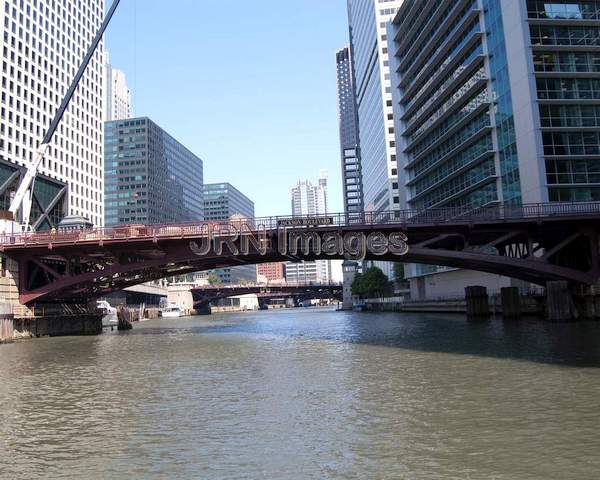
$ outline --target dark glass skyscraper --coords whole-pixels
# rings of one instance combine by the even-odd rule
[[[206,220],[227,220],[235,215],[250,219],[253,219],[255,215],[254,203],[245,195],[229,183],[216,183],[214,184],[208,184],[204,185],[204,211]]]
[[[350,45],[337,52],[336,57],[338,102],[340,141],[344,204],[345,211],[349,213],[363,212],[363,201],[358,124],[352,59]]]
[[[105,225],[112,225],[126,223],[145,223],[145,224],[200,220],[204,218],[203,185],[203,161],[148,118],[143,117],[105,123]]]

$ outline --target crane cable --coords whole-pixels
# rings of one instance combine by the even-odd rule
[[[138,92],[137,87],[137,82],[138,78],[137,71],[137,31],[138,21],[137,17],[138,13],[137,8],[137,0],[133,0],[134,17],[133,21],[134,25],[133,32],[134,40],[133,38],[134,52],[134,59],[133,63],[134,73],[134,92]],[[131,115],[134,116],[134,110],[135,102],[132,97],[131,101],[133,105],[132,105],[130,109],[131,111]]]

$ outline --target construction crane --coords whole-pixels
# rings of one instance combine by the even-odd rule
[[[55,133],[83,76],[88,65],[91,60],[116,9],[121,0],[114,0],[100,28],[92,42],[75,76],[66,93],[64,98],[57,111],[47,131],[32,160],[27,167],[26,172],[14,196],[9,208],[10,215],[13,220],[10,230],[14,233],[17,210],[21,209],[22,217],[22,223],[17,225],[22,232],[32,230],[30,223],[30,217],[33,198],[33,189],[36,175],[49,148]],[[4,230],[7,234],[8,232],[5,224]]]

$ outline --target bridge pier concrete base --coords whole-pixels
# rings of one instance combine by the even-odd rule
[[[69,316],[51,315],[34,318],[20,318],[14,320],[14,329],[16,338],[68,336],[97,335],[102,334],[102,316],[90,314],[90,315]]]
[[[196,315],[211,315],[212,313],[210,304],[202,304],[204,305],[196,306],[195,309]]]
[[[578,319],[579,315],[576,309],[572,293],[569,287],[568,282],[564,281],[553,281],[547,283],[546,290],[547,294],[546,301],[546,319],[551,322],[564,322]]]
[[[103,330],[102,321],[103,314],[97,310],[94,304],[90,305],[80,304],[37,304],[30,309],[31,315],[14,315],[13,328],[15,339],[25,339],[39,337],[94,335],[102,334]]]
[[[501,289],[501,298],[502,314],[504,319],[519,319],[521,316],[521,302],[520,293],[518,287],[505,287]]]
[[[14,324],[13,326],[14,319],[12,314],[8,315],[0,315],[0,344],[5,343],[9,343],[13,341],[14,337]]]
[[[481,319],[490,317],[489,298],[486,287],[480,286],[469,286],[465,288],[466,307],[467,317],[470,319]]]

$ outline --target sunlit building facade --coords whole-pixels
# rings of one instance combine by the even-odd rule
[[[104,72],[105,82],[104,121],[110,121],[127,119],[132,117],[132,98],[131,91],[128,86],[125,73],[121,70],[115,68],[111,65],[109,52],[105,52]]]
[[[20,1],[0,1],[2,16],[2,33],[0,43],[3,52],[2,65],[0,128],[0,160],[3,164],[4,179],[11,183],[3,185],[0,201],[6,208],[20,181],[17,171],[31,161],[86,53],[103,20],[104,0],[91,0],[84,2],[74,0],[52,1],[48,0]],[[34,187],[39,190],[32,208],[32,223],[39,229],[50,229],[65,214],[84,216],[98,226],[102,225],[104,213],[103,156],[103,43],[96,50],[39,169],[44,178],[43,185]]]
[[[276,283],[283,283],[285,280],[285,262],[270,262],[270,263],[257,264],[257,282]]]
[[[348,13],[350,32],[350,40],[353,66],[359,137],[363,200],[365,210],[370,211],[395,210],[401,208],[401,200],[400,187],[397,181],[397,164],[389,60],[389,49],[386,26],[388,22],[402,4],[402,0],[348,0]]]

